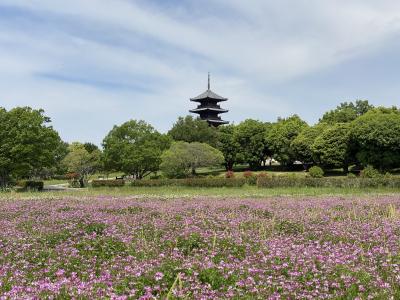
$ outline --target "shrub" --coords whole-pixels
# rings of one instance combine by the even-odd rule
[[[356,178],[358,177],[353,173],[348,173],[347,176],[347,178],[353,178],[351,179]]]
[[[125,185],[125,181],[122,179],[116,179],[112,180],[93,180],[92,183],[92,187],[120,187]]]
[[[379,171],[372,167],[372,166],[368,166],[362,170],[360,175],[361,175],[362,178],[378,178],[382,176],[379,172]]]
[[[378,178],[333,178],[327,177],[323,178],[301,177],[295,177],[279,176],[281,177],[258,178],[257,182],[257,186],[261,188],[292,187],[324,187],[347,188],[357,188],[380,187],[400,188],[400,178],[396,177],[386,178],[382,177]]]
[[[322,178],[324,176],[324,172],[323,169],[318,166],[314,166],[309,169],[309,175],[313,178]]]
[[[235,176],[234,172],[232,171],[227,171],[225,174],[225,178],[234,178]]]
[[[136,180],[131,183],[131,186],[142,187],[170,186],[176,186],[199,187],[242,187],[246,182],[246,178],[187,178],[185,179],[171,179],[149,180]]]
[[[261,172],[257,174],[257,178],[264,178],[268,177],[268,174],[265,172]]]
[[[42,181],[23,180],[17,182],[17,186],[21,189],[19,190],[28,191],[42,191],[44,187],[44,185],[43,181]]]

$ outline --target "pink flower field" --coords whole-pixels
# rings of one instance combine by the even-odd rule
[[[379,196],[364,198],[281,198],[243,200],[208,198],[186,199],[146,199],[98,197],[31,200],[1,200],[0,205],[0,299],[90,299],[99,298],[122,299],[226,299],[400,299],[400,212],[400,196]]]

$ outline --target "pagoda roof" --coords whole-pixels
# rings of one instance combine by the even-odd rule
[[[196,97],[189,99],[192,101],[197,101],[197,102],[202,100],[209,99],[213,99],[219,101],[225,101],[229,99],[224,97],[220,96],[209,89],[208,90]]]
[[[206,121],[210,123],[225,124],[229,124],[229,121],[222,120],[218,120],[208,119]]]
[[[220,113],[224,113],[228,112],[228,110],[220,108],[206,107],[202,108],[198,108],[190,110],[190,112],[195,113],[197,112],[208,111],[206,110],[210,111],[214,111]]]

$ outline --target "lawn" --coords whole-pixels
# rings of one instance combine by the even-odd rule
[[[207,189],[207,193],[216,197],[194,196],[195,192],[188,189],[181,191],[171,191],[174,199],[162,195],[163,189],[151,192],[144,190],[137,191],[136,196],[128,195],[128,188],[118,191],[104,190],[75,192],[73,197],[62,193],[2,194],[0,205],[0,298],[24,299],[28,298],[71,299],[109,298],[114,299],[154,299],[213,299],[220,298],[243,299],[295,299],[350,299],[370,297],[376,299],[400,299],[400,289],[400,229],[400,196],[371,194],[360,196],[314,196],[246,198],[225,197],[228,191],[234,196],[234,189],[218,192]],[[190,198],[177,197],[187,193]],[[260,189],[260,194],[272,190]],[[242,190],[236,194],[245,197]],[[200,196],[203,190],[198,190]]]

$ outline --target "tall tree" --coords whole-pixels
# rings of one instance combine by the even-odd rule
[[[352,147],[350,137],[351,123],[339,123],[329,127],[322,132],[315,140],[312,146],[312,149],[315,157],[319,164],[329,168],[334,167],[339,167],[343,168],[344,172],[347,173],[349,165],[355,162],[355,159],[352,151]]]
[[[134,176],[136,178],[140,179],[149,174],[158,171],[161,161],[161,153],[170,146],[170,138],[157,132],[152,126],[143,121],[131,120],[119,126],[115,126],[108,134],[103,141],[104,153],[104,158],[105,168],[109,170],[118,170]]]
[[[68,172],[75,173],[79,174],[79,182],[81,187],[84,187],[85,183],[88,181],[88,177],[96,172],[100,168],[101,156],[101,151],[98,149],[94,149],[90,152],[88,152],[84,144],[76,142],[71,144],[68,148],[69,152],[63,160],[63,164],[67,167]]]
[[[342,103],[335,109],[325,113],[320,120],[321,123],[335,124],[336,123],[346,123],[350,122],[354,120],[358,117],[364,114],[370,110],[374,108],[367,100],[356,100],[355,103],[351,102],[346,102]]]
[[[257,120],[247,119],[236,126],[234,132],[234,142],[239,145],[238,159],[249,164],[251,169],[256,169],[260,167],[262,163],[266,158],[269,154],[269,153],[266,141],[266,131],[268,127],[268,124]]]
[[[396,108],[387,109],[383,108],[379,108],[370,111],[357,119],[352,123],[351,137],[356,146],[358,159],[364,166],[371,165],[378,169],[383,170],[400,167],[400,110]]]
[[[234,165],[234,164],[238,162],[238,157],[240,146],[238,142],[236,141],[234,135],[235,127],[232,123],[232,125],[220,126],[218,129],[218,144],[217,148],[223,153],[225,162],[225,166],[226,170],[232,170]]]
[[[0,109],[0,180],[4,186],[10,177],[19,178],[26,178],[34,176],[38,174],[45,168],[53,166],[62,158],[62,142],[57,132],[49,125],[51,121],[49,117],[45,116],[43,109],[35,110],[29,107],[18,107],[7,111],[4,109]]]
[[[161,170],[169,177],[173,178],[186,177],[190,175],[190,174],[195,175],[197,167],[208,167],[220,165],[223,163],[224,159],[223,154],[218,150],[207,144],[195,142],[191,143],[181,142],[175,142],[168,150],[163,153],[162,157]]]
[[[274,123],[268,131],[266,135],[267,144],[270,150],[273,154],[274,158],[284,165],[291,165],[296,160],[296,156],[294,151],[291,146],[292,141],[298,136],[300,132],[308,126],[306,122],[302,120],[299,116],[295,115],[285,119],[279,119],[278,122]]]
[[[309,127],[305,127],[294,139],[291,143],[290,147],[294,153],[295,159],[302,162],[306,167],[316,162],[312,150],[312,146],[317,137],[329,126],[323,123],[319,124]]]
[[[185,117],[179,117],[177,121],[168,133],[171,138],[176,141],[184,141],[189,143],[194,142],[206,143],[214,147],[217,145],[218,138],[217,133],[217,129],[211,126],[209,126],[207,122],[198,118],[194,118],[191,116],[187,116]]]

